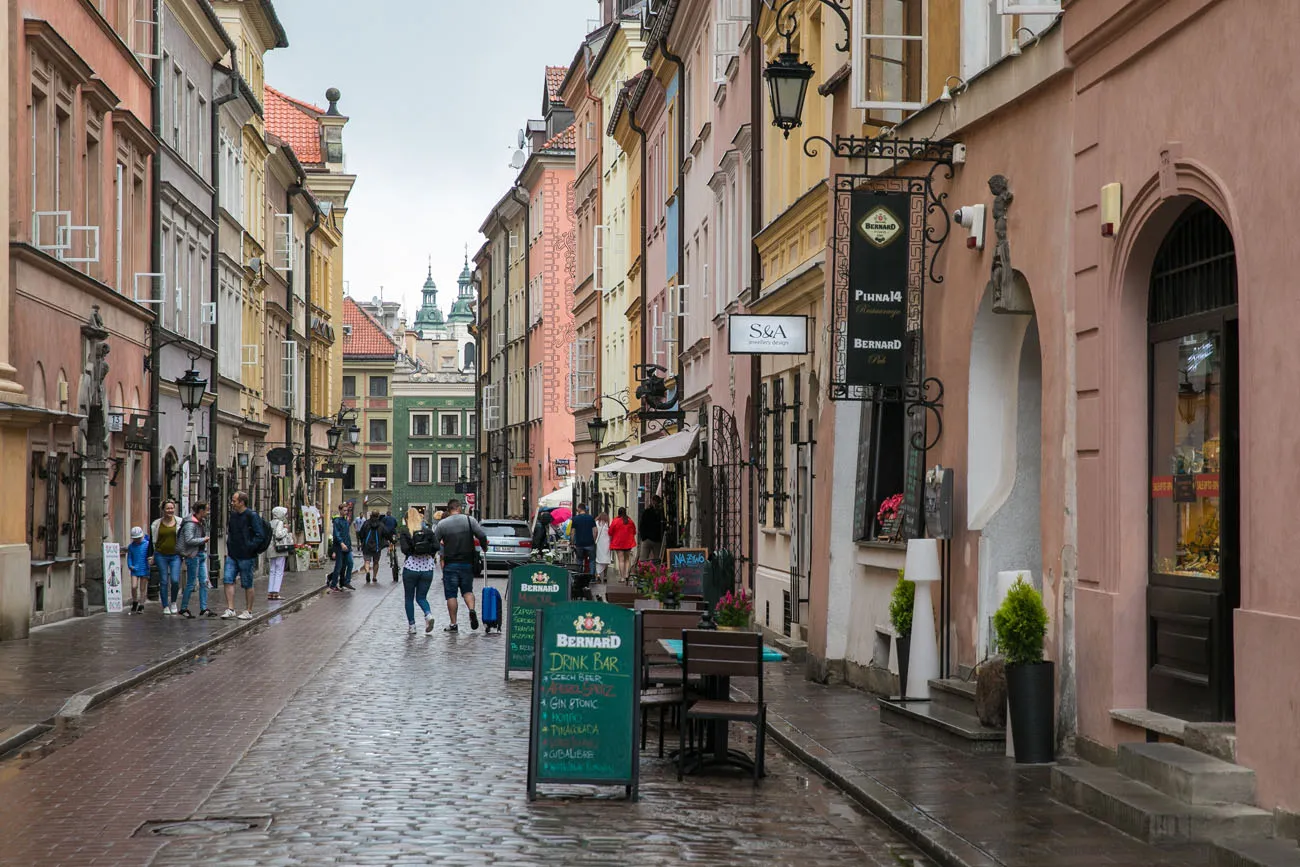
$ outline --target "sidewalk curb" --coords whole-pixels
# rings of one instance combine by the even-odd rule
[[[238,625],[197,644],[188,646],[159,661],[134,670],[123,676],[106,681],[76,693],[67,700],[51,720],[56,727],[61,728],[74,723],[86,713],[136,685],[160,675],[192,658],[200,655],[278,616],[296,611],[313,598],[323,595],[328,586],[323,584],[288,600],[277,608],[264,611],[247,621],[238,621]],[[20,741],[11,745],[10,749],[23,743]],[[34,737],[42,733],[38,731],[30,736]],[[0,754],[6,751],[0,747]]]
[[[944,867],[1004,867],[1001,862],[988,853],[929,816],[919,807],[859,769],[838,758],[831,752],[805,735],[783,717],[773,712],[769,704],[766,728],[770,736],[797,759],[846,793],[855,801],[918,847],[928,856]],[[738,688],[732,691],[744,695]]]
[[[48,723],[36,723],[25,726],[16,726],[5,730],[6,736],[0,742],[0,756],[3,756],[25,743],[38,737],[51,729],[52,725]]]

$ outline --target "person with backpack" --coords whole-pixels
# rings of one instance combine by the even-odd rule
[[[460,500],[452,499],[447,504],[446,515],[434,528],[434,537],[440,551],[442,559],[444,593],[451,622],[443,631],[453,633],[459,632],[457,621],[458,595],[464,599],[473,631],[479,627],[473,592],[475,566],[480,556],[479,549],[485,553],[488,549],[488,539],[484,530],[477,520],[462,513]]]
[[[364,570],[367,584],[374,583],[379,583],[379,562],[382,552],[390,543],[389,533],[379,512],[375,509],[370,515],[358,534],[364,561]]]
[[[415,634],[417,630],[414,611],[417,603],[425,616],[425,634],[433,631],[435,619],[427,597],[433,583],[438,547],[435,539],[434,526],[425,525],[417,511],[413,507],[408,513],[406,526],[399,535],[399,545],[406,558],[402,574],[405,611],[408,622],[408,634]]]
[[[250,620],[253,616],[251,612],[254,602],[254,578],[259,555],[268,549],[272,538],[269,529],[258,514],[248,507],[248,495],[240,490],[231,495],[230,512],[227,522],[227,552],[224,565],[223,580],[227,608],[222,615],[223,619],[237,618],[243,620]],[[246,608],[237,615],[234,610],[235,584],[237,577],[245,593]]]

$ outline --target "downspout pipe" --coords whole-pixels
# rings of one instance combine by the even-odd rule
[[[150,441],[151,466],[149,492],[149,521],[161,517],[162,465],[160,436],[161,418],[160,396],[161,336],[159,332],[163,322],[163,303],[166,297],[167,288],[165,278],[162,282],[162,297],[153,307],[153,322],[150,331],[150,355],[149,404],[154,415],[151,426]],[[153,45],[154,59],[150,65],[155,85],[151,90],[151,107],[153,132],[157,141],[162,142],[162,39],[161,0],[154,0],[151,4],[155,23]],[[152,230],[150,236],[150,270],[154,273],[161,273],[161,186],[162,180],[161,153],[156,151],[151,160],[151,208]]]
[[[529,448],[531,421],[529,408],[530,390],[529,373],[530,355],[531,300],[528,285],[530,274],[530,248],[528,235],[530,224],[530,196],[516,184],[511,189],[511,198],[523,207],[523,229],[521,241],[524,253],[524,272],[523,276],[524,292],[524,314],[525,322],[523,331],[524,345],[524,426],[524,441],[521,445],[522,457],[526,460],[530,457]],[[521,514],[524,520],[530,519],[531,503],[531,472],[525,483]],[[509,297],[509,286],[507,282],[506,290]]]
[[[221,193],[222,187],[220,149],[220,107],[238,98],[238,69],[234,45],[229,43],[231,62],[230,92],[213,99],[211,104],[210,135],[211,185],[213,189],[210,211],[214,226],[211,254],[209,258],[210,278],[210,299],[218,313],[211,327],[212,345],[217,353],[212,363],[213,402],[210,407],[208,432],[209,448],[210,530],[216,530],[216,517],[222,514],[222,504],[218,502],[221,490],[217,480],[217,467],[220,390],[219,382],[220,374],[220,277],[219,256],[221,248]],[[216,575],[220,569],[219,532],[210,532],[209,553],[209,573]]]
[[[669,50],[666,36],[660,40],[659,48],[664,57],[676,67],[676,76],[678,84],[677,163],[675,167],[677,184],[675,191],[677,210],[678,241],[677,248],[677,283],[679,290],[677,310],[672,313],[677,319],[675,331],[677,363],[675,372],[679,408],[683,387],[682,353],[684,318],[681,314],[681,293],[683,284],[686,242],[685,235],[685,185],[682,167],[685,158],[687,137],[685,108],[688,95],[684,93],[684,61]]]
[[[289,339],[296,341],[302,336],[295,329],[294,308],[293,304],[294,298],[295,272],[293,251],[290,249],[288,259],[289,268],[286,272],[286,309],[289,313],[289,324],[288,331]],[[285,203],[285,208],[291,228],[294,219],[293,198],[299,195],[305,195],[306,189],[304,185],[306,181],[305,176],[300,175],[297,181],[286,190]],[[291,405],[288,412],[289,420],[286,426],[286,447],[292,449],[293,445],[293,416],[295,407]],[[305,394],[303,406],[307,405]]]
[[[313,455],[312,442],[314,419],[311,397],[313,381],[312,370],[311,329],[309,321],[307,327],[307,361],[304,379],[305,399],[304,440],[304,473],[309,473],[313,484],[308,492],[308,500],[312,505],[325,506],[327,512],[331,504],[316,503],[316,493],[315,488],[317,481],[313,466]],[[307,288],[308,304],[308,313],[310,310],[310,289],[313,270],[312,266],[311,245],[313,237],[322,225],[322,212],[313,202],[314,218],[313,224],[304,235],[305,256],[304,271],[304,284]]]
[[[510,267],[509,230],[499,212],[496,216],[499,223],[502,240],[505,246],[502,258],[504,264],[502,289],[503,293],[501,332],[504,336],[503,345],[503,374],[501,385],[500,421],[499,425],[498,442],[502,452],[501,459],[504,468],[509,454],[509,393],[510,371],[509,333],[510,309]],[[501,478],[501,518],[506,518],[510,515],[509,490],[509,473],[503,471]]]
[[[763,4],[753,3],[751,7],[751,21],[750,64],[752,151],[750,163],[751,201],[750,276],[749,305],[754,305],[761,294],[762,284],[761,258],[754,239],[755,233],[763,226],[762,185],[763,139],[763,91],[762,66],[765,53],[759,35]],[[759,507],[755,474],[764,471],[755,465],[761,428],[761,408],[758,404],[761,376],[761,356],[753,355],[750,359],[750,400],[751,410],[748,434],[750,459],[753,470],[750,477],[749,506],[749,586],[752,591],[756,583],[758,520],[757,511]]]
[[[640,165],[641,173],[640,220],[641,229],[639,242],[641,262],[640,318],[642,333],[639,362],[643,371],[647,356],[647,342],[645,338],[647,323],[647,287],[646,272],[648,228],[647,223],[648,215],[647,186],[646,179],[648,171],[648,134],[639,124],[635,115],[635,108],[629,105],[628,110],[629,127],[639,136],[641,144]],[[642,422],[642,434],[644,434],[644,422]]]

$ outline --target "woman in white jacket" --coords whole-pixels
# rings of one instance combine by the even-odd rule
[[[596,543],[595,570],[598,581],[603,579],[608,566],[612,563],[613,558],[610,546],[610,539],[609,528],[610,520],[607,512],[601,512],[596,519]]]
[[[279,600],[281,587],[288,555],[293,549],[293,535],[287,524],[288,511],[285,507],[279,506],[272,509],[271,532],[271,543],[269,552],[269,573],[268,600]]]

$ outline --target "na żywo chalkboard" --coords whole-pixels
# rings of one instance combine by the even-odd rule
[[[640,643],[635,612],[607,603],[579,601],[546,606],[538,610],[532,688],[527,789],[529,801],[537,797],[537,784],[624,785],[626,795],[634,801],[638,796],[639,756],[638,752]]]
[[[667,550],[667,557],[669,569],[678,573],[683,583],[683,595],[704,595],[704,576],[709,567],[708,558],[708,548],[678,548]]]
[[[506,680],[512,671],[533,671],[536,630],[536,613],[538,609],[560,603],[567,603],[570,599],[570,573],[562,567],[544,564],[524,564],[511,570],[507,594],[508,600],[506,618]]]

